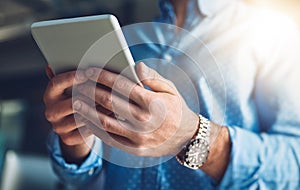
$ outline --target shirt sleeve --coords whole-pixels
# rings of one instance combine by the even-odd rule
[[[299,86],[300,78],[300,35],[297,28],[293,24],[286,22],[281,28],[273,31],[278,33],[275,39],[270,32],[270,36],[261,39],[268,43],[264,46],[259,46],[258,56],[261,64],[259,69],[253,94],[253,98],[256,105],[257,115],[260,125],[260,131],[256,132],[243,129],[242,126],[229,126],[230,137],[232,142],[231,159],[226,172],[220,185],[220,189],[300,189],[300,90]],[[276,23],[280,26],[280,22]]]
[[[75,164],[70,164],[65,161],[62,155],[59,143],[59,139],[58,135],[53,132],[50,132],[48,140],[47,145],[50,155],[52,162],[52,166],[54,171],[64,185],[74,187],[78,187],[82,186],[91,180],[92,180],[100,173],[102,166],[102,158],[99,156],[99,152],[102,151],[102,141],[95,137],[95,142],[93,146],[92,150],[90,154],[84,162],[79,166]]]

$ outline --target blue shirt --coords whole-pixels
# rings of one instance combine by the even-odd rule
[[[300,189],[300,90],[299,86],[300,78],[300,36],[296,25],[283,15],[271,11],[258,9],[237,0],[190,0],[188,4],[188,12],[183,32],[175,33],[174,26],[158,24],[163,23],[174,24],[175,15],[171,5],[168,1],[160,0],[161,17],[156,19],[156,23],[127,26],[123,28],[124,33],[136,61],[142,60],[165,77],[173,81],[187,103],[192,110],[205,116],[217,123],[228,127],[232,144],[230,161],[222,181],[218,184],[201,170],[191,170],[179,164],[175,158],[159,158],[155,161],[151,162],[151,158],[136,157],[114,148],[109,147],[97,139],[92,152],[82,165],[68,164],[62,158],[57,135],[52,133],[49,139],[48,146],[50,151],[54,169],[60,178],[67,184],[78,186],[85,185],[83,189],[110,189],[114,190],[127,189],[181,189]],[[154,163],[160,159],[161,163],[146,168],[148,162]]]

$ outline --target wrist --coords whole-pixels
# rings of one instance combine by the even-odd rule
[[[210,146],[210,153],[207,159],[207,161],[200,169],[210,176],[218,182],[221,180],[227,168],[227,166],[230,160],[231,144],[228,128],[223,126],[219,126],[213,123],[211,123],[212,127],[212,133],[214,130],[215,134],[211,134],[211,138],[215,139],[211,141]]]
[[[230,159],[231,145],[228,128],[223,126],[220,126],[214,123],[199,115],[199,122],[196,133],[190,140],[189,142],[176,157],[180,164],[192,169],[200,169],[217,181],[219,182],[222,178],[227,168]]]
[[[198,119],[198,124],[196,132],[193,137],[189,140],[188,144],[183,147],[183,148],[176,157],[179,163],[189,168],[194,169],[199,169],[207,160],[208,155],[209,153],[210,131],[211,130],[210,121],[206,118],[199,114]]]
[[[78,165],[82,165],[81,164],[89,155],[92,147],[93,147],[95,140],[94,136],[90,136],[92,137],[88,137],[85,141],[85,143],[75,145],[69,146],[71,145],[66,145],[60,138],[59,142],[60,146],[62,155],[66,162]]]

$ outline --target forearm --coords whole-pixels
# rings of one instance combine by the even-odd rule
[[[210,176],[220,184],[221,189],[234,188],[249,188],[251,184],[254,187],[258,185],[258,180],[263,185],[269,186],[271,184],[280,189],[279,187],[287,187],[291,189],[300,188],[299,180],[300,178],[299,172],[300,162],[300,151],[296,151],[300,149],[300,138],[296,136],[291,136],[280,134],[255,133],[238,127],[221,127],[216,138],[214,143],[210,146],[210,152],[206,163],[200,169]],[[214,127],[215,123],[211,125]]]
[[[211,143],[210,150],[207,161],[206,162],[201,168],[201,170],[218,182],[221,180],[225,172],[230,159],[231,145],[231,143],[228,128],[223,126],[218,126],[218,125],[211,122],[211,128],[212,128],[211,132],[212,134],[210,135],[213,142]]]

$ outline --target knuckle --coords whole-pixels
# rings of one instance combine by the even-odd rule
[[[149,96],[143,96],[143,98],[142,98],[144,103],[147,105],[149,105],[154,99],[154,97],[152,96],[147,95]]]
[[[52,81],[48,82],[48,85],[45,91],[44,92],[43,97],[43,101],[46,106],[48,102],[49,102],[50,98],[50,93],[52,89],[51,88],[51,82]]]
[[[66,74],[65,72],[65,77],[67,80],[71,80],[75,79],[76,73],[77,72],[67,72]]]
[[[63,143],[69,146],[73,146],[74,145],[74,141],[72,137],[73,136],[67,135],[63,136],[61,136],[61,141],[62,139]]]
[[[64,133],[64,131],[62,127],[58,124],[54,124],[53,126],[52,124],[52,128],[55,133],[60,134]]]
[[[97,75],[97,80],[100,82],[104,80],[105,78],[105,74],[102,70],[101,72],[96,73],[99,74],[94,76],[96,77]]]
[[[90,111],[91,111],[88,105],[82,101],[79,102],[81,102],[81,106],[79,110],[76,111],[81,115],[86,116],[87,116],[91,115]]]
[[[105,130],[107,130],[109,126],[109,122],[107,118],[104,118],[100,120],[100,124],[101,126],[100,127]]]
[[[69,72],[62,74],[55,77],[50,80],[49,85],[50,90],[56,89],[60,89],[64,88],[64,81],[71,81],[69,80],[73,81],[75,77],[75,73],[73,72]]]
[[[123,78],[119,77],[118,80],[116,80],[115,84],[117,89],[123,90],[124,89],[128,89],[129,88],[129,84],[127,80],[122,77]]]
[[[57,116],[55,112],[51,111],[49,109],[45,111],[45,115],[46,119],[50,122],[52,122],[56,120]]]
[[[49,85],[49,87],[52,91],[52,89],[56,89],[59,83],[58,79],[56,78],[54,78],[50,80]]]
[[[79,112],[81,112],[82,115],[87,116],[92,115],[90,113],[90,109],[88,109],[83,105]]]
[[[102,72],[101,70],[99,74],[98,75],[98,81],[101,82],[109,81],[111,77],[110,78],[110,74],[109,76],[107,72],[102,70]]]
[[[147,137],[145,135],[139,134],[137,135],[136,136],[136,141],[138,142],[138,146],[140,149],[143,145],[147,144]]]
[[[74,134],[67,134],[69,135],[61,136],[61,138],[64,143],[65,144],[69,146],[73,146],[79,144],[83,143],[82,142],[82,137],[81,139],[79,134],[79,136]]]
[[[112,99],[112,95],[110,94],[103,94],[101,98],[102,103],[104,107],[106,107],[110,108],[112,105],[113,100]]]
[[[50,91],[60,90],[63,88],[63,84],[62,86],[61,82],[59,78],[53,78],[49,83],[49,87]]]
[[[93,96],[95,93],[95,87],[88,85],[90,86],[82,86],[82,90],[83,94],[85,94],[89,96]]]
[[[135,117],[136,117],[136,119],[140,122],[148,122],[150,120],[151,116],[151,114],[146,112],[142,112],[144,113],[137,113]]]
[[[70,119],[66,118],[63,119],[63,120],[52,125],[52,129],[58,134],[64,134],[68,132],[69,131],[76,129],[77,127],[76,123],[72,122]]]
[[[136,156],[146,156],[147,155],[146,152],[145,148],[142,146],[138,146],[134,153]]]
[[[48,99],[48,95],[47,91],[46,91],[43,96],[43,101],[45,105],[47,104],[49,97]]]
[[[129,93],[130,93],[130,96],[134,95],[136,99],[137,99],[143,102],[147,102],[144,100],[147,100],[147,96],[148,97],[146,93],[142,90],[140,88],[136,83],[134,86]]]
[[[49,111],[46,110],[45,113],[45,118],[49,121],[50,121],[52,116],[51,115],[49,112]]]
[[[135,84],[132,88],[130,92],[130,94],[140,94],[140,89],[139,89],[137,84]]]
[[[73,117],[71,122],[70,122],[73,126],[78,128],[84,124],[86,124],[90,121],[79,114],[74,114],[74,117]]]

